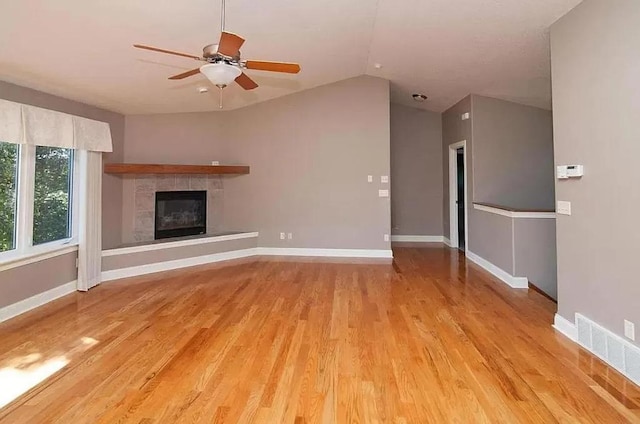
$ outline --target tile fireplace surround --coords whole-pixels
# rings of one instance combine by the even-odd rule
[[[207,190],[207,233],[213,233],[221,231],[222,227],[223,197],[223,178],[218,175],[159,175],[140,175],[130,179],[129,184],[133,181],[133,197],[132,202],[125,202],[133,205],[133,233],[124,232],[123,237],[125,243],[149,241],[154,240],[154,224],[155,192],[163,191]],[[130,190],[125,190],[125,195],[130,195]]]

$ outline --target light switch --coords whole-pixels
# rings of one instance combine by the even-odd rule
[[[468,112],[461,114],[461,118],[464,122],[464,120],[468,120],[470,117],[470,113]]]
[[[389,177],[387,176],[381,176],[381,183],[388,183],[389,181]]]
[[[373,177],[372,175],[368,175],[367,180],[370,183],[374,182],[373,181]]]
[[[572,214],[571,209],[571,202],[565,201],[558,201],[557,204],[557,214],[564,215],[570,215]]]
[[[389,197],[389,190],[383,189],[385,190],[379,190],[379,197]]]

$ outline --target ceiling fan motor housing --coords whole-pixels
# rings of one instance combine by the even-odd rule
[[[220,45],[216,44],[209,44],[203,48],[203,57],[208,60],[215,61],[215,59],[229,59],[237,63],[240,59],[240,53],[238,50],[238,54],[232,57],[230,57],[223,55],[218,51]]]

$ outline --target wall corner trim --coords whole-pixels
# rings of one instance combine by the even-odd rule
[[[445,240],[444,236],[424,235],[391,235],[391,242],[405,242],[426,243],[444,243]]]
[[[43,305],[73,292],[77,290],[77,281],[75,280],[56,287],[28,298],[4,307],[0,309],[0,322],[2,322],[27,312],[35,308]]]
[[[452,248],[451,242],[449,238],[445,237],[443,237],[443,243],[450,248]]]
[[[578,336],[577,332],[577,328],[575,324],[560,315],[556,313],[554,319],[554,323],[552,326],[553,328],[561,333],[574,342],[577,341]]]
[[[556,212],[521,212],[511,211],[507,210],[474,203],[474,209],[494,214],[512,218],[535,219],[556,219]]]
[[[466,258],[478,265],[505,283],[513,288],[524,289],[528,289],[528,279],[525,277],[515,277],[483,258],[468,250],[465,253]]]

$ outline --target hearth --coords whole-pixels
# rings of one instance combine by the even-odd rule
[[[155,230],[154,235],[155,239],[162,239],[166,238],[202,234],[206,234],[207,198],[207,191],[168,191],[164,192],[156,192],[155,203]]]

